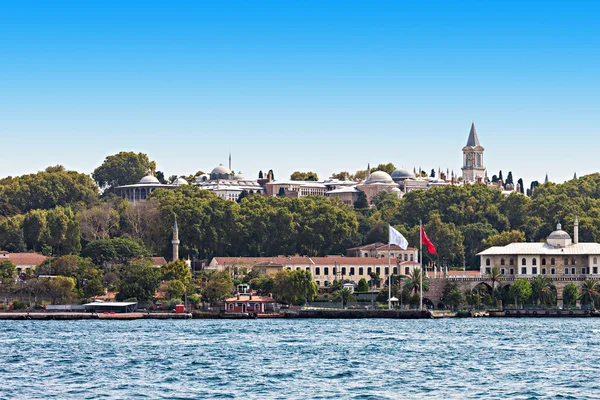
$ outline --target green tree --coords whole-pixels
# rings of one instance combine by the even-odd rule
[[[278,197],[286,197],[286,192],[284,187],[280,187],[277,194]]]
[[[566,285],[563,290],[563,304],[564,308],[569,308],[574,305],[579,297],[579,289],[576,284],[571,282]]]
[[[368,292],[369,290],[368,284],[365,278],[361,278],[358,283],[356,288],[356,292]]]
[[[82,212],[79,218],[81,233],[82,238],[87,241],[92,241],[102,239],[108,239],[119,227],[120,218],[118,212],[112,208],[110,204],[104,204],[104,205],[91,208]]]
[[[162,266],[161,270],[162,274],[162,279],[165,281],[169,281],[176,280],[181,282],[185,285],[189,284],[192,278],[189,266],[187,264],[184,260],[177,260],[168,263]]]
[[[556,301],[555,290],[551,280],[547,277],[542,275],[537,275],[531,282],[532,293],[531,298],[535,305],[555,305]]]
[[[16,267],[12,261],[8,260],[0,261],[0,282],[3,284],[13,284],[17,276],[17,272]]]
[[[75,288],[76,287],[74,278],[61,276],[56,276],[56,277],[44,279],[44,290],[50,298],[52,304],[67,304],[71,302],[74,297],[76,297]]]
[[[379,164],[377,167],[373,168],[372,168],[371,172],[379,171],[383,171],[391,175],[396,168],[393,163],[388,163],[386,164]]]
[[[318,181],[318,175],[312,171],[306,172],[305,172],[296,171],[291,174],[290,179],[294,181]]]
[[[233,287],[233,282],[229,273],[225,271],[218,271],[220,272],[215,272],[210,276],[206,285],[203,292],[203,295],[206,301],[210,302],[214,302],[225,299],[227,296],[231,295]]]
[[[302,305],[309,301],[312,301],[316,295],[318,290],[316,283],[312,281],[312,277],[309,271],[299,270],[290,271],[288,270],[281,270],[274,278],[274,294],[276,299],[284,303],[291,304]]]
[[[532,293],[532,288],[530,282],[525,278],[517,278],[510,287],[509,294],[510,292],[510,297],[514,299],[515,303],[515,308],[518,308],[518,304],[522,305],[531,297]]]
[[[160,285],[161,279],[161,274],[159,269],[151,265],[151,262],[146,260],[134,261],[126,267],[121,268],[119,274],[120,280],[119,291],[116,297],[119,302],[131,298],[135,298],[139,301],[150,301],[155,296],[156,292]]]
[[[489,236],[488,238],[483,241],[484,247],[505,246],[511,243],[525,242],[525,235],[520,231],[512,230],[514,231],[508,231],[502,232],[498,234]]]
[[[185,287],[183,283],[178,280],[171,280],[166,282],[166,295],[169,300],[178,300],[182,299],[185,293]]]
[[[355,209],[365,209],[369,208],[369,205],[368,200],[366,195],[363,191],[359,191],[357,197],[357,198],[353,205]]]
[[[459,262],[462,261],[464,254],[464,248],[463,243],[464,239],[461,232],[454,223],[447,224],[442,221],[439,215],[434,215],[426,225],[425,229],[430,239],[436,247],[436,258],[437,264],[441,266],[445,263]]]
[[[106,190],[115,188],[115,187],[139,182],[141,178],[145,176],[148,170],[155,171],[156,167],[155,161],[150,161],[147,155],[143,153],[127,152],[120,152],[120,153],[106,157],[102,165],[96,168],[92,174],[92,176],[97,183],[99,187]]]
[[[491,295],[494,301],[496,300],[495,297],[495,288],[497,283],[502,279],[503,275],[500,270],[497,266],[494,266],[486,275],[487,279],[491,282]]]
[[[49,233],[47,228],[46,211],[44,210],[33,210],[26,214],[23,221],[23,229],[24,239],[28,249],[35,251],[39,251],[47,242],[49,238]]]
[[[409,290],[415,294],[419,295],[421,288],[421,269],[417,267],[413,269],[410,273],[407,278],[406,286]],[[422,281],[423,285],[423,292],[427,292],[429,289],[429,279],[424,273],[423,275]]]
[[[596,305],[599,304],[600,296],[600,284],[595,280],[591,279],[587,279],[582,283],[581,294],[581,304],[590,308],[595,309]]]
[[[356,299],[355,297],[349,289],[345,288],[343,288],[335,293],[334,298],[335,301],[338,301],[342,303],[342,308],[345,308],[345,304],[346,305],[357,300]]]
[[[442,296],[441,301],[445,304],[450,305],[454,309],[461,305],[463,301],[463,294],[456,284],[447,282],[444,287]]]
[[[110,264],[116,263],[119,264],[127,264],[134,260],[145,258],[151,256],[142,244],[130,238],[123,237],[123,238],[102,239],[91,242],[86,246],[84,254],[92,259],[94,264],[106,267]]]

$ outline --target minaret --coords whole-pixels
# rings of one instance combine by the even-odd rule
[[[175,261],[179,259],[179,246],[180,242],[178,236],[178,230],[176,218],[175,220],[173,230],[173,237],[172,241],[173,249],[173,261]]]
[[[231,155],[231,151],[229,154],[229,170],[232,171],[232,166]]]
[[[575,171],[573,178],[573,179],[577,179],[577,175]]]
[[[544,183],[548,183],[549,181],[548,174],[546,173],[545,179]]]
[[[573,243],[576,244],[578,243],[578,220],[577,215],[575,215],[574,226],[574,232]]]
[[[371,174],[370,171],[371,167],[370,169],[370,163],[368,163],[367,172],[367,179],[369,178]]]

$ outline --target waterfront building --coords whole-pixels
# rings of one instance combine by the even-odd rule
[[[183,178],[178,178],[171,184],[162,184],[153,174],[151,170],[148,170],[147,175],[142,178],[137,184],[123,185],[115,188],[116,194],[132,202],[146,199],[154,190],[163,189],[171,190],[181,186],[188,185],[188,182]]]
[[[567,232],[562,230],[561,224],[557,224],[557,229],[550,234],[545,243],[512,243],[506,246],[495,246],[478,253],[481,261],[481,274],[488,273],[494,267],[498,267],[504,276],[525,276],[548,275],[555,277],[574,278],[580,276],[598,276],[600,266],[600,243],[579,243],[578,236],[578,220],[575,216],[573,240]]]
[[[266,296],[261,296],[251,293],[239,293],[234,297],[225,299],[224,301],[226,313],[248,313],[261,314],[273,310],[273,306],[275,301],[272,297]]]
[[[366,258],[335,256],[317,257],[295,256],[279,256],[277,257],[214,257],[205,269],[215,271],[233,270],[243,267],[249,270],[256,270],[263,275],[272,276],[285,269],[290,270],[305,270],[311,272],[313,278],[318,285],[323,288],[329,287],[335,280],[349,280],[357,284],[359,280],[363,278],[368,282],[372,281],[371,272],[379,274],[380,280],[372,283],[379,288],[391,274],[409,275],[415,267],[419,268],[419,263],[415,261],[403,261],[397,258],[391,260],[391,270],[387,258],[378,258],[370,257]]]
[[[389,251],[388,250],[388,244],[377,242],[371,244],[350,248],[346,250],[346,256],[351,257],[361,257],[365,258],[369,257],[374,258],[387,258],[389,252],[389,256],[393,259],[397,258],[401,261],[418,261],[418,249],[413,247],[409,247],[405,250],[395,244],[389,245]]]
[[[483,183],[486,175],[486,170],[484,166],[483,157],[484,149],[480,144],[473,120],[466,146],[462,149],[463,155],[462,177],[464,183]]]
[[[17,273],[19,276],[29,269],[34,268],[43,263],[47,258],[47,256],[41,254],[35,253],[10,253],[7,251],[0,251],[0,261],[10,260],[16,267]]]

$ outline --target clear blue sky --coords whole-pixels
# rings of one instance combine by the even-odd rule
[[[461,169],[461,149],[466,142],[471,120],[475,120],[490,176],[501,169],[529,181],[543,178],[547,171],[554,182],[600,170],[598,155],[600,128],[600,44],[599,3],[594,1],[497,1],[428,1],[356,2],[346,1],[202,2],[104,1],[52,2],[6,1],[0,7],[0,131],[4,150],[0,162],[0,176],[33,172],[58,163],[89,174],[108,155],[124,150],[145,151],[166,174],[187,174],[225,164],[231,150],[234,169],[254,178],[259,170],[274,169],[277,178],[286,178],[293,170],[314,170],[323,178],[336,171],[355,170],[390,161],[398,166]]]

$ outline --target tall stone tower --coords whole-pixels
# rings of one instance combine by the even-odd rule
[[[476,183],[483,182],[486,170],[483,163],[483,153],[485,149],[481,146],[478,138],[474,123],[473,121],[466,146],[462,149],[463,155],[463,161],[462,174],[463,182],[471,183],[475,182]]]
[[[171,261],[175,261],[179,259],[179,247],[180,241],[178,237],[178,229],[176,219],[175,220],[173,230],[173,237],[172,241],[173,249],[173,260]]]

